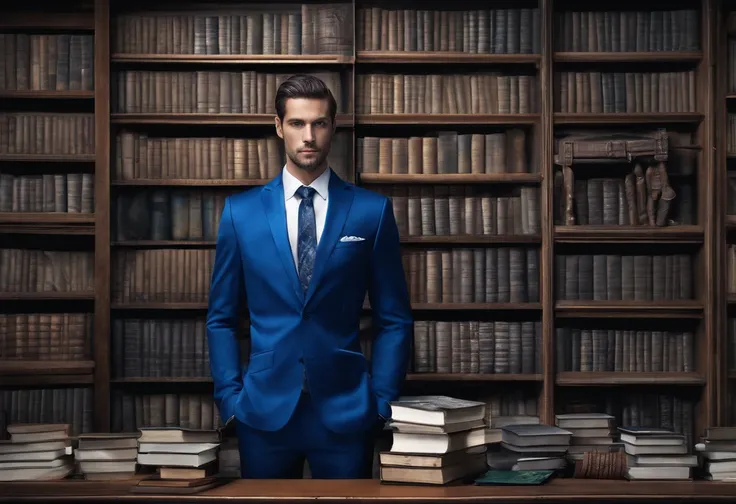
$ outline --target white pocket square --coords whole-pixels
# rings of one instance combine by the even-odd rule
[[[365,238],[357,236],[344,236],[339,240],[342,242],[354,242],[363,241],[366,239]]]

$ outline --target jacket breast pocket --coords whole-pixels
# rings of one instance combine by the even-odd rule
[[[251,355],[250,360],[247,367],[247,373],[252,374],[269,369],[273,366],[273,350],[266,350],[268,351],[259,352]]]

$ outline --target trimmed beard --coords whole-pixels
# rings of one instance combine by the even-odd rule
[[[298,168],[310,173],[316,170],[323,162],[326,158],[327,154],[324,150],[319,152],[320,155],[310,162],[306,163],[299,162],[296,156],[291,154],[292,153],[286,152],[289,158]]]

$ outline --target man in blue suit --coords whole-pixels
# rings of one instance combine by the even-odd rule
[[[236,422],[243,478],[300,478],[305,457],[314,478],[370,478],[374,434],[390,415],[389,402],[397,398],[406,373],[413,331],[413,322],[401,257],[399,235],[390,199],[342,180],[328,165],[327,157],[335,130],[336,102],[328,87],[318,78],[297,74],[281,84],[275,97],[277,134],[283,139],[287,162],[280,175],[262,187],[227,198],[220,223],[210,290],[207,330],[215,400],[223,420]],[[360,350],[359,319],[367,291],[376,329],[370,365]],[[249,312],[251,351],[248,367],[241,367],[236,331],[239,308],[245,301]]]

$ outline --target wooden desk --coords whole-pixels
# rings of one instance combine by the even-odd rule
[[[619,502],[654,502],[665,503],[686,502],[691,503],[736,502],[736,483],[708,482],[640,482],[593,480],[555,479],[542,486],[509,487],[465,486],[443,487],[384,485],[375,480],[237,480],[220,487],[191,496],[145,495],[129,493],[131,482],[116,482],[108,483],[77,481],[53,482],[21,482],[0,484],[0,502],[113,502],[117,503],[136,502],[213,502],[267,504],[294,502],[301,503],[309,502],[389,504],[448,503],[470,502],[475,504],[592,502],[597,504]]]

